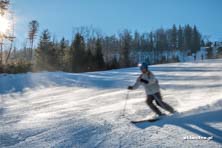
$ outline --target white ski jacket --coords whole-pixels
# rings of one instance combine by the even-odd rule
[[[137,89],[141,84],[145,89],[146,95],[152,95],[160,91],[160,87],[159,86],[158,81],[155,77],[152,72],[148,71],[148,72],[142,74],[138,77],[136,82],[132,87],[132,89]],[[146,81],[149,83],[142,82],[141,79]]]

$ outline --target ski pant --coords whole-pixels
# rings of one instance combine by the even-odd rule
[[[152,110],[153,111],[157,114],[160,115],[162,114],[160,110],[153,104],[153,100],[155,100],[156,104],[162,108],[170,112],[170,113],[174,113],[175,112],[173,108],[169,105],[166,103],[162,101],[162,97],[159,91],[158,93],[156,93],[152,95],[148,95],[147,98],[146,102],[147,104]]]

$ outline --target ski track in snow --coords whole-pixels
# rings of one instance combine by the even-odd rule
[[[128,90],[126,90],[127,86],[133,84],[139,74],[139,68],[129,68],[116,70],[76,74],[60,72],[51,72],[33,73],[12,75],[0,74],[0,147],[70,147],[80,148],[107,147],[126,147],[124,148],[145,147],[222,147],[222,77],[222,60],[208,60],[201,63],[176,63],[151,66],[150,68],[159,80],[163,97],[165,101],[175,107],[180,113],[152,123],[144,123],[136,125],[131,124],[129,120],[143,118],[153,114],[145,103],[145,96],[143,88],[133,91],[129,91],[129,96],[125,112],[125,118],[123,115],[123,109]],[[213,136],[213,140],[184,140],[184,136]]]

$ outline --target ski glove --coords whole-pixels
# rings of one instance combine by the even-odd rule
[[[150,82],[146,80],[141,78],[140,81],[141,82],[146,83],[144,84],[148,84]]]
[[[132,86],[128,86],[128,89],[131,90],[134,88]]]

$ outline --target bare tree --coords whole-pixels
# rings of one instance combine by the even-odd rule
[[[15,21],[13,15],[11,20],[12,22],[11,34],[9,34],[7,38],[10,43],[10,46],[9,51],[7,55],[5,63],[7,63],[10,57],[13,47],[14,39],[17,37],[14,36],[15,32],[14,34],[15,30],[15,27],[14,29],[15,23]]]
[[[0,14],[3,15],[6,13],[4,12],[8,10],[9,3],[9,0],[0,0]]]
[[[3,16],[8,9],[9,5],[9,0],[0,0],[0,15]],[[5,34],[0,32],[0,66],[2,64],[3,60],[3,41],[5,38]]]
[[[33,49],[35,37],[37,36],[37,32],[38,32],[39,25],[38,21],[34,20],[32,20],[29,24],[28,41],[29,39],[30,45],[30,60],[32,60],[33,54]]]

